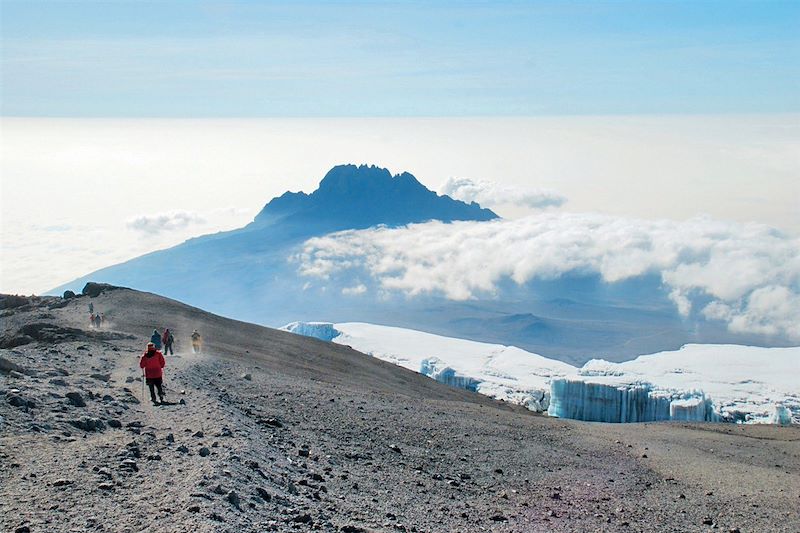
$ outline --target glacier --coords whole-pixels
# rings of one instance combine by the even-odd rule
[[[800,424],[800,347],[772,348],[732,345],[688,344],[677,350],[644,355],[620,364],[594,358],[580,368],[514,347],[447,337],[404,328],[361,323],[294,322],[281,329],[346,345],[370,355],[428,376],[442,383],[524,406],[531,410],[557,417],[599,422],[712,421],[744,423]]]
[[[547,413],[551,416],[597,422],[608,422],[623,423],[673,420],[694,421],[716,421],[720,419],[713,410],[713,403],[702,392],[696,393],[666,392],[656,390],[651,383],[643,382],[636,382],[624,384],[601,383],[576,379],[555,379],[551,384],[551,399]]]

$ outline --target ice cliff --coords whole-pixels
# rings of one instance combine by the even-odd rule
[[[679,350],[640,356],[633,360],[617,364],[602,360],[591,360],[574,374],[551,382],[551,400],[548,412],[554,416],[591,421],[628,422],[663,420],[722,421],[745,423],[765,423],[786,424],[800,421],[800,348],[766,348],[732,345],[686,345]]]
[[[326,341],[333,341],[340,333],[332,323],[320,322],[293,322],[280,329],[300,335],[311,337]]]
[[[556,379],[551,382],[551,396],[548,414],[557,417],[600,422],[642,422],[672,420],[701,421],[713,421],[718,419],[712,408],[712,402],[702,393],[688,393],[656,391],[651,383],[637,382],[626,384],[603,383],[571,379]]]

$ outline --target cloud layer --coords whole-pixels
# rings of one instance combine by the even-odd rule
[[[567,199],[554,191],[545,189],[522,189],[515,187],[501,185],[492,181],[450,177],[440,189],[440,193],[468,203],[474,201],[485,207],[489,207],[506,204],[515,205],[537,209],[562,206]]]
[[[800,242],[764,225],[723,222],[704,217],[681,222],[662,220],[656,221],[591,214],[566,214],[548,213],[516,220],[500,220],[489,222],[428,223],[393,229],[387,228],[347,231],[307,241],[299,258],[302,275],[327,278],[343,270],[362,269],[384,290],[399,291],[412,295],[436,293],[457,301],[495,294],[500,280],[511,279],[520,285],[534,279],[554,279],[566,273],[598,274],[609,283],[658,272],[680,314],[698,313],[708,319],[724,321],[731,331],[765,334],[800,340]]]
[[[129,219],[127,225],[128,228],[148,234],[157,234],[166,231],[170,231],[183,229],[191,225],[201,224],[205,224],[205,219],[195,213],[187,211],[174,211],[172,212],[154,215],[144,215]]]

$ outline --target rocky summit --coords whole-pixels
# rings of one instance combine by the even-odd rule
[[[746,531],[795,532],[800,530],[800,431],[795,427],[712,425],[673,423],[615,425],[558,420],[458,389],[341,346],[220,317],[153,294],[102,286],[72,298],[0,296],[0,531],[214,532],[271,531],[410,532],[487,531],[510,532]],[[170,327],[176,338],[176,353],[165,358],[166,403],[152,406],[141,378],[138,359],[154,328]],[[88,303],[108,318],[98,329],[88,326]],[[192,353],[190,335],[196,327],[204,338],[202,353]]]

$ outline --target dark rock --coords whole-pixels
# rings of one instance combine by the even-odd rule
[[[197,431],[191,436],[198,438],[200,438],[204,437],[204,432],[202,431]]]
[[[113,490],[114,486],[113,483],[105,482],[98,484],[98,488],[102,490]]]
[[[221,522],[225,522],[224,518],[217,513],[216,512],[212,512],[209,516],[209,518],[215,521]]]
[[[31,532],[30,527],[26,525],[24,525],[17,527],[14,531],[14,533],[29,533]]]
[[[85,401],[80,393],[76,391],[72,391],[65,394],[66,397],[73,406],[80,407],[86,407]]]
[[[402,453],[401,449],[395,444],[391,444],[388,446],[391,451],[398,453]]]
[[[240,499],[238,495],[235,491],[231,491],[227,493],[226,499],[227,501],[236,508],[240,510]]]
[[[309,450],[304,448],[302,448],[298,450],[298,456],[301,457],[309,457]]]
[[[182,405],[186,405],[186,403],[185,399],[181,398],[179,401],[179,404]]]
[[[72,480],[62,478],[57,480],[53,483],[54,488],[55,487],[59,487],[66,486],[70,485],[74,483]]]
[[[312,480],[320,482],[324,482],[326,480],[320,474],[316,473],[312,473],[310,477],[311,477]]]
[[[257,486],[256,491],[259,497],[268,502],[272,500],[272,496],[267,490]]]
[[[313,520],[309,513],[305,513],[303,514],[299,514],[294,516],[290,521],[294,523],[311,524],[313,523]]]
[[[15,393],[7,394],[7,402],[11,405],[15,407],[19,407],[34,408],[36,403],[32,400],[27,399]]]
[[[122,424],[120,420],[116,419],[110,419],[106,421],[110,428],[121,428]]]
[[[245,373],[240,376],[242,380],[252,381],[252,375],[249,373]]]
[[[0,372],[7,373],[14,371],[25,374],[25,368],[20,365],[13,362],[3,357],[0,357]]]
[[[507,522],[508,520],[506,517],[500,514],[492,515],[489,519],[495,522]]]
[[[169,433],[166,437],[165,439],[167,442],[174,443],[175,441],[174,435],[171,433]]]
[[[707,525],[713,525],[714,522],[712,518],[707,516],[702,519],[702,524]]]
[[[180,446],[176,448],[176,450],[184,454],[189,453],[189,448],[184,445],[180,445]]]
[[[18,335],[9,337],[5,336],[0,339],[0,348],[13,348],[24,345],[32,343],[35,339],[27,335]]]
[[[352,525],[345,525],[340,528],[341,533],[366,533],[366,530],[360,527]]]
[[[56,386],[63,386],[63,387],[67,386],[67,382],[64,379],[60,378],[56,378],[49,380],[49,384]]]
[[[66,290],[63,294],[63,299],[71,299],[76,297],[75,293],[74,292],[70,290]]]
[[[111,374],[106,374],[94,373],[89,376],[92,378],[100,381],[107,382],[111,379]]]
[[[269,427],[282,428],[283,424],[277,419],[272,417],[268,418],[259,420],[260,423]]]
[[[210,456],[210,451],[208,447],[201,447],[199,451],[199,455],[202,457],[207,457],[209,454]]]
[[[198,505],[192,505],[187,508],[187,512],[196,513],[200,512],[200,506]]]
[[[88,282],[82,290],[82,294],[94,298],[106,291],[121,289],[123,287],[118,287],[105,283]]]
[[[92,417],[83,417],[81,418],[68,421],[69,424],[77,428],[88,432],[97,431],[101,431],[105,429],[105,425],[102,420]]]

